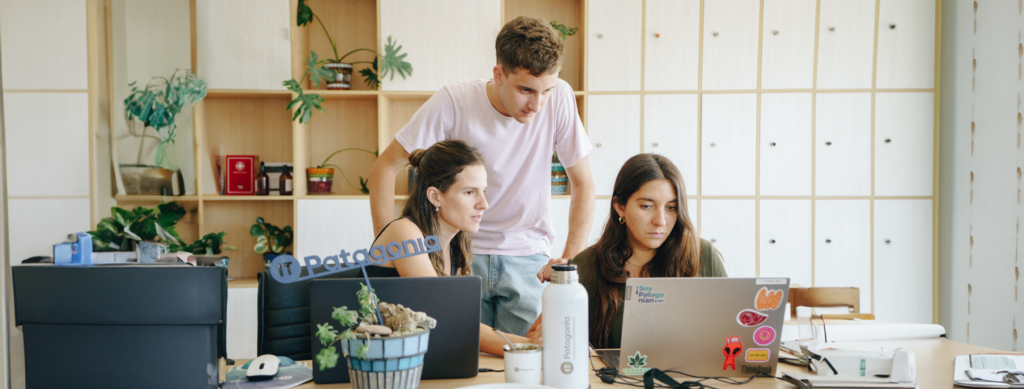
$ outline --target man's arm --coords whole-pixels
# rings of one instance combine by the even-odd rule
[[[570,259],[586,248],[586,241],[590,233],[596,200],[596,192],[591,173],[588,157],[584,157],[576,162],[572,167],[566,168],[566,172],[571,186],[571,196],[569,214],[569,230],[566,245],[562,257]]]
[[[371,212],[375,237],[387,224],[393,220],[394,214],[395,179],[398,173],[408,163],[409,153],[394,139],[382,154],[376,159],[371,170],[369,182]]]

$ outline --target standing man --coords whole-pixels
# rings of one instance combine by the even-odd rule
[[[566,82],[558,78],[563,60],[563,42],[555,30],[541,19],[520,17],[504,25],[496,40],[497,65],[493,69],[493,81],[479,80],[447,85],[431,97],[416,113],[374,163],[369,184],[374,229],[377,234],[393,219],[395,177],[405,166],[412,151],[426,148],[439,141],[454,139],[463,141],[479,150],[483,156],[488,174],[487,198],[491,206],[483,216],[479,231],[473,237],[473,274],[483,277],[482,322],[494,328],[524,336],[540,312],[542,285],[534,274],[548,262],[554,237],[550,211],[550,173],[552,152],[556,150],[572,186],[568,239],[561,258],[571,259],[585,247],[593,215],[595,191],[587,156],[592,147],[580,120],[573,91]]]

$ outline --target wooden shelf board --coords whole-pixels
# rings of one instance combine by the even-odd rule
[[[296,198],[296,196],[288,195],[287,196],[277,195],[258,196],[252,195],[202,195],[202,201],[290,201]]]
[[[336,195],[332,194],[326,195],[320,195],[310,194],[312,195],[297,196],[296,199],[311,200],[334,199],[369,199],[369,195]],[[408,200],[409,196],[407,195],[396,195],[394,199],[402,201]]]
[[[161,202],[159,203],[175,201],[179,202],[198,201],[199,197],[195,195],[173,196],[149,195],[115,195],[114,199],[119,202]]]
[[[232,280],[228,281],[228,288],[254,288],[258,287],[258,280],[255,276],[253,277],[237,277]]]
[[[392,100],[424,100],[428,99],[436,93],[435,91],[393,91],[389,92],[385,91],[380,94]]]
[[[255,90],[233,89],[210,89],[207,94],[207,98],[291,98],[292,92],[284,89],[280,90]]]
[[[319,89],[315,90],[304,90],[304,93],[309,94],[317,94],[327,100],[376,100],[379,92],[375,90],[322,90]]]

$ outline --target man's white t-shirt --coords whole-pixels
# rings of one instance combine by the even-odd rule
[[[396,135],[396,139],[407,152],[427,148],[442,140],[460,140],[478,149],[484,158],[488,177],[487,199],[490,207],[483,215],[480,230],[473,237],[473,254],[525,256],[541,253],[549,255],[554,238],[550,212],[551,159],[553,151],[557,151],[558,158],[566,168],[571,167],[593,149],[579,117],[573,90],[565,81],[559,79],[546,106],[526,125],[501,114],[490,104],[486,92],[487,79],[447,85],[431,97]]]

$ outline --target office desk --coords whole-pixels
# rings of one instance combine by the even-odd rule
[[[890,348],[903,347],[916,354],[919,388],[952,388],[954,356],[973,353],[1000,352],[998,350],[951,341],[944,338],[925,339],[865,342],[836,343],[837,346],[848,345],[860,347],[879,347]],[[504,382],[504,373],[492,373],[481,373],[476,377],[467,379],[439,380],[427,380],[421,381],[420,389],[447,389],[474,385]],[[793,388],[792,385],[776,379],[759,378],[746,385],[738,386],[723,384],[708,380],[704,384],[716,387],[745,388]],[[503,369],[503,359],[487,355],[480,355],[480,368]],[[595,374],[590,375],[590,385],[595,388],[623,388],[628,387],[619,383],[612,385],[603,383]],[[351,388],[350,384],[315,385],[311,382],[298,387],[303,389],[320,388]],[[800,371],[799,367],[780,364],[780,371]],[[219,379],[224,380],[224,375],[227,370],[222,361]],[[599,358],[593,357],[596,368],[605,366]],[[246,361],[240,360],[235,362],[242,366]]]

